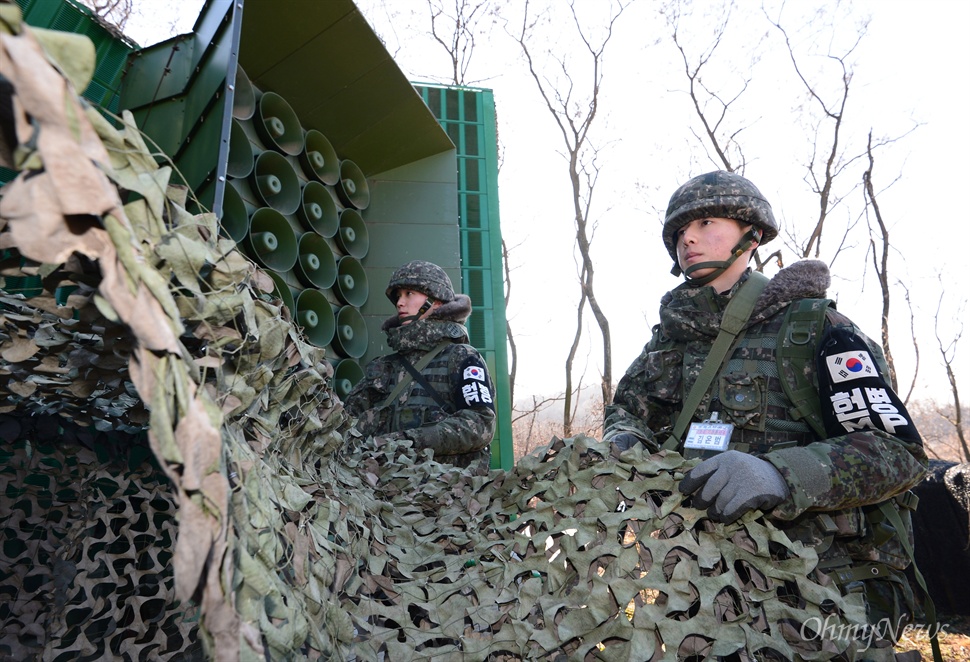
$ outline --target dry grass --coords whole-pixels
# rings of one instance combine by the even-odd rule
[[[970,662],[970,616],[953,616],[941,615],[938,620],[941,628],[939,637],[942,659],[946,662]],[[927,636],[927,627],[923,627],[914,631],[908,638],[904,638],[897,647],[897,651],[919,650],[925,661],[933,660],[931,644]]]

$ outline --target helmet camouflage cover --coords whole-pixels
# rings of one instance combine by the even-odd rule
[[[444,303],[452,301],[455,297],[453,286],[446,272],[439,266],[433,263],[421,260],[414,260],[398,268],[392,275],[385,293],[389,300],[395,304],[397,300],[397,290],[404,288],[424,293],[431,298]]]
[[[676,247],[676,232],[690,221],[702,218],[729,218],[754,225],[764,231],[759,243],[763,245],[777,236],[778,229],[770,204],[752,182],[742,176],[726,171],[714,171],[693,178],[679,187],[671,197],[667,208],[662,234],[664,243],[671,257],[677,262]]]

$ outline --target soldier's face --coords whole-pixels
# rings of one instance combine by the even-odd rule
[[[692,265],[706,262],[727,260],[743,235],[748,226],[742,226],[737,220],[725,218],[703,218],[689,222],[678,231],[677,252],[679,265],[684,272]],[[691,278],[699,278],[711,273],[714,268],[706,268],[691,273]],[[739,259],[732,266],[738,265],[738,278],[746,267],[746,260]]]
[[[411,322],[411,317],[417,314],[428,298],[424,293],[406,289],[398,290],[397,306],[398,318],[402,318],[402,324],[407,324]],[[441,302],[435,301],[425,314],[422,315],[422,319],[440,306]]]

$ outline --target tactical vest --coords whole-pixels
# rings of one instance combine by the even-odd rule
[[[828,436],[823,423],[817,387],[813,380],[818,339],[825,327],[827,309],[835,303],[828,299],[801,299],[789,305],[784,315],[778,314],[747,328],[694,413],[694,420],[706,419],[716,410],[720,420],[734,425],[729,449],[758,454],[789,447],[804,446]],[[912,561],[879,505],[832,512],[807,512],[791,522],[774,522],[791,537],[813,547],[826,564],[835,567],[864,561],[884,563],[902,570]],[[683,395],[689,392],[711,345],[706,342],[678,343],[671,341],[657,348],[662,352],[683,352],[682,362],[671,359],[670,367],[682,381],[677,390]],[[891,501],[901,514],[910,540],[913,535],[909,515],[916,501],[907,493]],[[688,457],[695,457],[697,452],[681,450]]]
[[[457,345],[449,345],[422,370],[421,374],[438,395],[438,399],[449,405],[446,409],[420,384],[413,382],[407,387],[402,395],[389,405],[387,430],[406,430],[420,427],[440,421],[456,411],[453,401],[451,376],[454,369],[450,361],[453,352]],[[392,360],[389,364],[391,370],[397,370],[395,377],[389,384],[391,391],[401,379],[410,379],[405,369]]]

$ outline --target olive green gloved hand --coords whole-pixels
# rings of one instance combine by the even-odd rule
[[[683,494],[691,494],[699,490],[693,497],[693,506],[700,509],[708,508],[708,516],[717,521],[726,523],[733,522],[749,511],[756,509],[767,511],[791,495],[787,484],[777,469],[766,460],[734,450],[729,450],[702,462],[688,472],[678,487]]]

